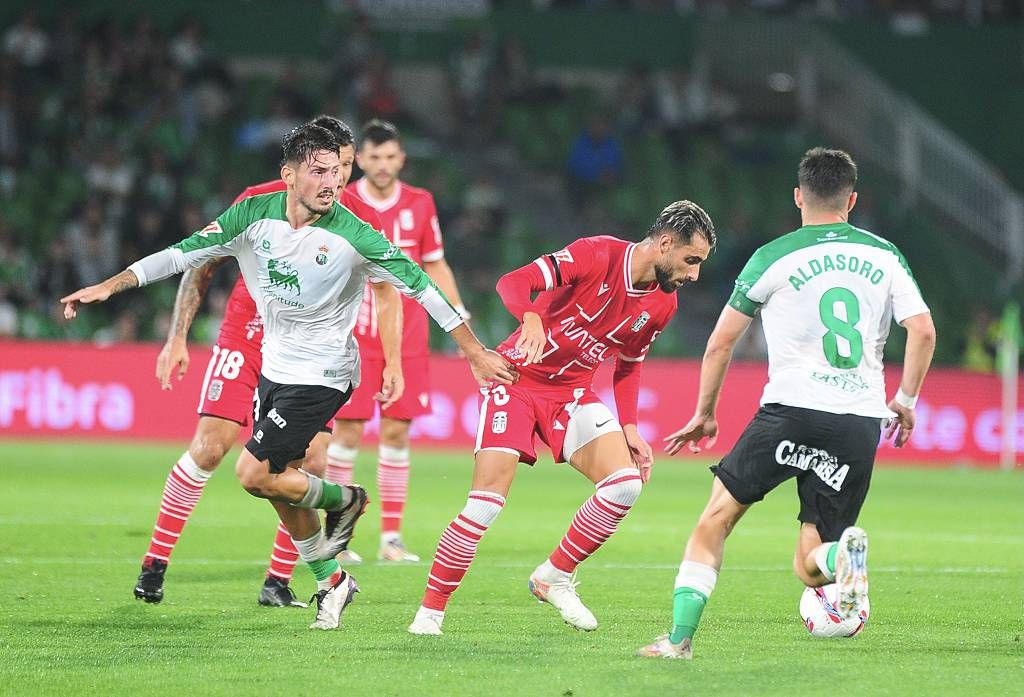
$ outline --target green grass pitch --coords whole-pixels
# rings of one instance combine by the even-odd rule
[[[0,515],[0,694],[139,695],[536,695],[583,697],[599,695],[1023,694],[1024,676],[1024,477],[1021,473],[879,468],[861,518],[870,538],[872,618],[862,635],[852,640],[814,640],[807,635],[796,612],[801,587],[789,569],[797,532],[795,489],[785,485],[747,515],[729,541],[725,566],[697,636],[692,663],[632,658],[632,651],[669,627],[672,585],[685,536],[701,510],[712,481],[702,461],[662,460],[639,503],[610,543],[580,569],[581,595],[602,623],[597,632],[580,634],[565,626],[552,608],[536,603],[525,588],[528,574],[553,548],[592,486],[573,470],[545,462],[520,472],[504,511],[482,544],[476,562],[450,605],[442,637],[412,637],[404,631],[420,600],[429,561],[397,568],[370,563],[352,568],[363,589],[336,632],[308,631],[312,610],[259,608],[255,602],[276,527],[271,507],[243,493],[232,473],[233,455],[213,478],[184,532],[169,569],[164,603],[146,606],[130,593],[148,540],[167,471],[180,448],[56,442],[0,444],[4,505]],[[463,505],[472,461],[468,452],[415,452],[405,535],[409,547],[428,561],[441,529]],[[375,556],[380,510],[371,506],[352,546],[370,560]],[[375,490],[370,448],[360,458],[357,477]],[[308,597],[314,583],[301,563],[293,586]]]

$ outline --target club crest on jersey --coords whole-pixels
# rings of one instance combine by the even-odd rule
[[[329,250],[326,245],[322,245],[319,249],[319,252],[315,258],[316,263],[321,266],[326,265],[329,259],[327,253]]]
[[[211,380],[207,394],[207,401],[218,401],[221,396],[223,388],[223,381],[219,379]]]
[[[497,434],[502,434],[506,431],[507,425],[507,411],[501,411],[493,413],[491,428],[492,433]]]
[[[638,332],[646,325],[650,318],[650,314],[646,311],[643,311],[632,324],[630,328],[632,332]]]

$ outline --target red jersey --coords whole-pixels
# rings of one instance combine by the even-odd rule
[[[379,201],[371,197],[365,180],[361,179],[347,186],[345,193],[352,193],[364,204],[374,209],[381,219],[385,236],[417,264],[441,260],[444,255],[441,232],[433,196],[429,191],[397,181],[394,193],[387,200]],[[419,303],[403,294],[403,329],[402,358],[428,355],[429,327],[425,310]],[[378,332],[375,303],[371,291],[367,287],[358,316],[355,334],[363,357],[383,360],[383,352]]]
[[[635,288],[631,280],[630,265],[635,244],[609,236],[599,236],[577,240],[561,251],[538,258],[534,263],[540,272],[534,290],[542,290],[528,311],[535,311],[542,317],[547,335],[547,345],[539,363],[517,368],[522,377],[533,382],[562,387],[590,387],[596,367],[605,360],[615,356],[621,361],[636,363],[644,360],[650,345],[671,319],[677,308],[677,294],[662,292],[655,283],[643,288]],[[520,327],[498,347],[498,351],[515,363],[518,357],[514,348],[521,331]],[[513,310],[520,320],[523,313]]]
[[[263,323],[255,304],[240,274],[226,304],[225,314],[221,328],[221,335],[253,342],[258,350],[263,338]],[[338,201],[357,216],[378,230],[382,230],[382,223],[375,210],[345,188]],[[283,180],[278,179],[248,187],[234,200],[232,205],[252,196],[283,191],[288,188]]]

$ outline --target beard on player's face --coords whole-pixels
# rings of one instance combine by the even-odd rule
[[[655,264],[655,272],[656,280],[660,289],[666,293],[673,293],[689,281],[684,275],[680,278],[674,275],[673,270],[669,267],[659,264]]]
[[[323,188],[313,197],[309,199],[302,197],[299,198],[299,202],[310,212],[318,215],[323,215],[330,212],[335,200],[335,196],[339,193],[328,188]]]

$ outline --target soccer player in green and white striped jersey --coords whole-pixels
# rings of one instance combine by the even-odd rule
[[[263,364],[259,381],[253,434],[240,455],[235,470],[243,487],[252,495],[270,500],[318,582],[317,619],[310,628],[336,629],[342,612],[359,588],[340,568],[334,556],[346,546],[367,499],[361,487],[340,487],[299,469],[309,442],[332,418],[360,380],[359,353],[352,333],[368,278],[383,279],[422,304],[437,323],[457,341],[479,382],[510,384],[515,376],[506,360],[481,345],[452,306],[420,268],[381,235],[335,200],[340,175],[339,144],[330,131],[310,123],[292,131],[284,138],[281,174],[288,191],[249,197],[232,206],[208,226],[176,244],[136,262],[115,277],[62,298],[67,319],[75,317],[79,303],[102,302],[116,293],[163,279],[217,257],[234,256],[264,322]],[[327,511],[323,533],[314,508]]]
[[[689,424],[667,438],[667,452],[676,453],[688,442],[695,453],[705,437],[710,448],[717,436],[716,405],[734,347],[756,314],[760,314],[769,353],[769,377],[759,410],[731,451],[711,470],[715,475],[710,499],[688,541],[675,585],[671,633],[638,650],[638,656],[691,659],[693,636],[721,568],[725,539],[748,508],[785,480],[797,478],[800,528],[793,571],[810,588],[837,583],[839,612],[846,618],[859,614],[867,598],[867,534],[855,524],[866,495],[883,422],[888,421],[886,434],[900,448],[910,437],[915,421],[914,407],[935,347],[935,331],[931,316],[901,252],[888,241],[848,223],[848,216],[856,201],[857,167],[846,152],[816,147],[806,153],[799,166],[794,200],[801,213],[802,227],[761,247],[747,262],[710,338],[703,359],[697,409]],[[884,345],[894,319],[908,331],[902,380],[895,397],[886,403],[882,358]]]

